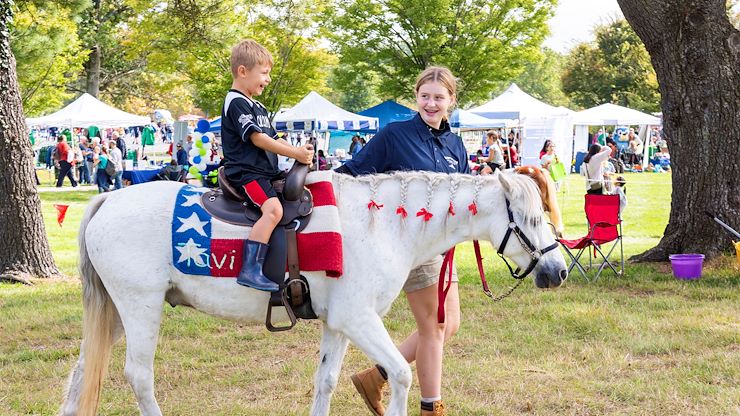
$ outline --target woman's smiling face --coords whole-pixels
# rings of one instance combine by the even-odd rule
[[[455,97],[451,95],[447,89],[440,82],[432,81],[420,86],[416,94],[417,107],[420,115],[426,124],[434,128],[439,128],[444,117],[448,114],[448,109],[455,103]]]

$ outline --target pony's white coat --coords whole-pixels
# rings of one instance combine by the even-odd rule
[[[336,385],[349,339],[372,360],[384,366],[388,373],[391,395],[387,415],[405,415],[408,391],[411,381],[411,369],[394,345],[381,320],[399,294],[410,269],[461,242],[476,239],[492,241],[495,247],[502,240],[508,224],[504,196],[511,201],[515,220],[538,249],[555,242],[545,221],[537,189],[529,177],[505,173],[484,177],[424,173],[397,173],[354,178],[339,174],[330,174],[336,196],[343,234],[344,274],[340,279],[327,278],[323,273],[304,273],[310,283],[313,308],[324,324],[318,369],[316,373],[312,415],[328,415],[331,395]],[[180,183],[156,182],[101,195],[90,204],[81,225],[80,258],[84,290],[86,327],[80,357],[70,376],[67,397],[60,411],[62,415],[94,415],[110,345],[126,333],[126,355],[125,374],[134,391],[142,414],[148,416],[161,415],[154,394],[153,362],[164,302],[187,305],[209,314],[237,321],[264,322],[269,294],[236,285],[233,279],[183,275],[172,266],[171,225],[173,208]],[[535,271],[558,285],[566,264],[558,249],[543,256]],[[521,267],[526,267],[531,258],[514,239],[506,247],[505,254]],[[427,223],[415,215],[424,207],[434,215]],[[402,204],[409,215],[405,220],[395,212]],[[371,199],[384,206],[380,210],[367,208]],[[475,200],[479,212],[474,216],[467,207]],[[94,315],[106,307],[109,313],[103,317]],[[451,202],[456,215],[447,215]],[[277,318],[285,317],[276,307]]]

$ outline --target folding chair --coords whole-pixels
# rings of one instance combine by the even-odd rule
[[[600,255],[603,261],[599,267],[594,280],[598,279],[603,270],[608,267],[618,276],[622,276],[624,272],[624,261],[621,219],[619,215],[619,209],[620,203],[618,195],[597,195],[585,194],[585,212],[588,223],[589,230],[587,235],[578,239],[571,240],[565,239],[558,239],[572,261],[568,269],[569,274],[574,267],[588,280],[587,271],[593,266],[591,254],[592,248],[594,257]],[[618,244],[620,249],[620,266],[618,271],[616,265],[609,261],[609,258],[614,251]],[[588,252],[589,262],[587,268],[580,262],[582,255]],[[608,243],[612,243],[610,249]],[[608,253],[604,253],[608,247]],[[577,250],[576,255],[572,253]]]

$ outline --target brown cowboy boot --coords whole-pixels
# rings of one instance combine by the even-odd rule
[[[424,403],[422,403],[420,416],[446,416],[445,406],[442,400],[438,400],[431,404],[431,408],[427,407]]]
[[[382,403],[383,395],[383,387],[387,384],[387,380],[383,376],[376,365],[351,376],[351,380],[363,399],[365,403],[374,416],[384,416],[385,409]]]

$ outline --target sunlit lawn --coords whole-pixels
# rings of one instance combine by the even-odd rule
[[[591,415],[728,415],[740,412],[740,297],[738,293],[740,273],[729,255],[706,264],[702,279],[693,281],[674,280],[667,264],[628,265],[625,278],[607,275],[593,284],[575,276],[560,290],[540,291],[529,280],[510,297],[494,305],[481,293],[470,243],[458,249],[463,318],[462,328],[447,346],[443,394],[451,415],[568,414]],[[166,308],[155,366],[157,396],[164,415],[275,415],[307,414],[310,408],[313,372],[316,368],[320,324],[305,321],[288,333],[270,334],[261,326],[243,326],[216,319],[185,308]],[[0,381],[0,415],[52,415],[60,402],[67,375],[77,357],[81,330],[80,287],[75,278],[65,281],[41,282],[33,287],[0,284]],[[657,244],[667,222],[670,205],[670,175],[653,174],[627,174],[629,206],[624,214],[625,252],[628,257]],[[42,193],[46,227],[57,264],[65,274],[76,276],[76,233],[86,202],[95,192]],[[134,396],[123,377],[122,367],[124,350],[122,342],[115,349],[109,378],[105,381],[100,415],[137,415]],[[350,348],[333,402],[332,415],[367,414],[348,377],[370,363],[356,348]],[[566,236],[577,237],[585,232],[582,177],[572,174],[559,198],[566,222]],[[385,320],[393,338],[400,341],[413,330],[414,322],[404,299],[400,299]],[[495,293],[501,293],[513,282],[488,245],[484,254]],[[63,228],[57,225],[54,203],[70,204]],[[413,384],[409,400],[410,415],[418,414],[418,385]]]

